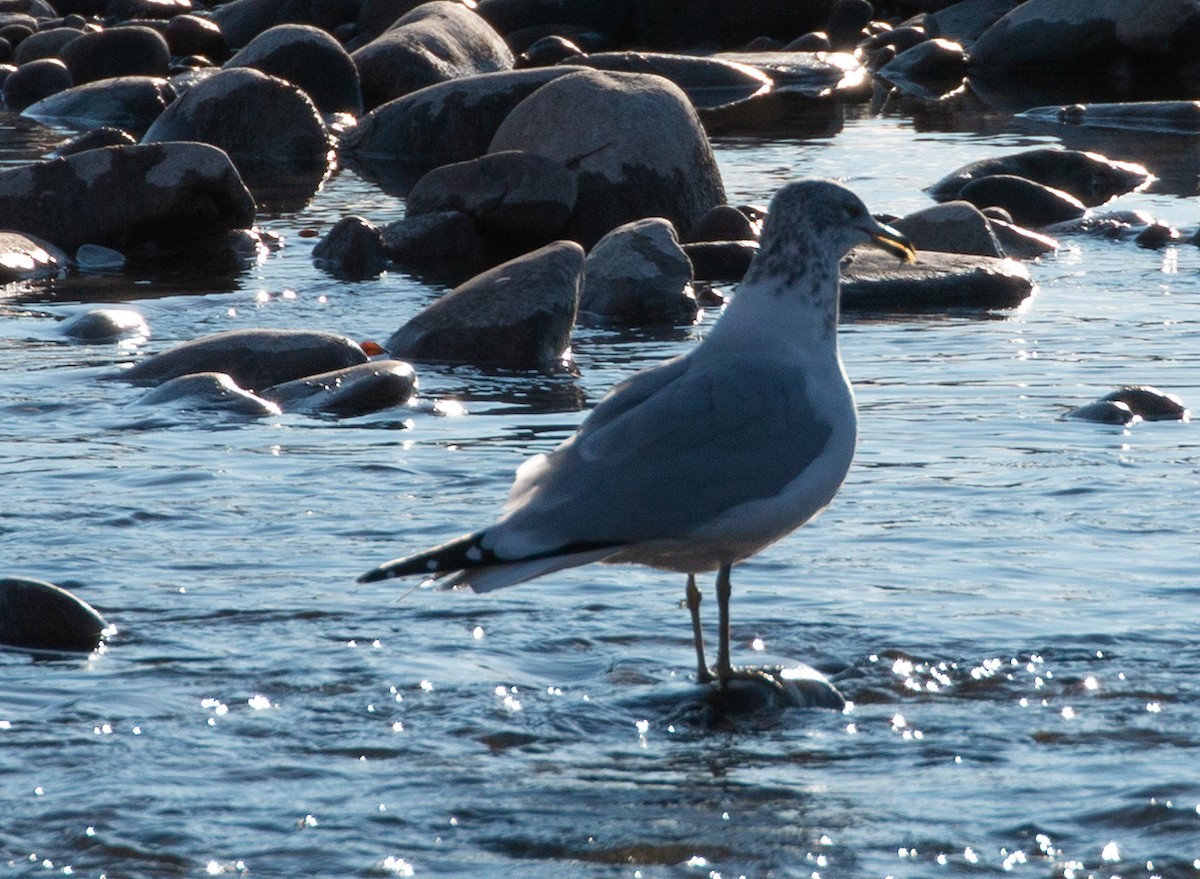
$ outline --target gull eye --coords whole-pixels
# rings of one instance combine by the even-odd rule
[[[845,204],[843,207],[843,211],[846,218],[850,220],[854,220],[859,218],[860,212],[857,206],[852,204]]]

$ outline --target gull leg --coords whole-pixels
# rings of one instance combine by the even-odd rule
[[[691,616],[694,643],[697,659],[697,679],[699,683],[704,684],[710,683],[714,678],[705,660],[703,637],[699,610],[702,598],[700,590],[697,588],[694,574],[688,573],[686,592],[686,603]]]
[[[731,564],[721,564],[716,583],[719,617],[719,636],[716,675],[721,685],[725,685],[733,675],[733,671],[730,659],[730,628],[729,605],[732,589],[730,576],[731,570]]]

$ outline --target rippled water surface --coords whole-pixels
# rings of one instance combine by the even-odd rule
[[[404,205],[343,170],[302,209],[261,218],[286,246],[244,271],[88,279],[0,297],[0,573],[59,581],[102,610],[120,630],[101,656],[61,659],[0,652],[0,874],[15,876],[301,876],[1192,877],[1200,875],[1199,439],[1193,423],[1140,423],[1124,428],[1061,420],[1063,413],[1122,384],[1152,383],[1200,406],[1200,250],[1078,238],[1031,268],[1038,291],[1021,309],[994,314],[847,317],[842,348],[862,411],[859,453],[843,493],[819,520],[734,571],[734,659],[770,665],[804,660],[828,672],[854,703],[848,713],[793,709],[715,722],[696,697],[681,577],[631,568],[581,568],[486,596],[352,582],[367,566],[490,521],[519,462],[562,441],[608,387],[633,371],[694,346],[718,316],[710,309],[696,327],[653,332],[582,326],[576,335],[577,380],[422,367],[418,404],[343,422],[295,415],[252,421],[139,407],[139,390],[99,379],[115,365],[217,329],[262,326],[325,329],[383,339],[443,289],[404,272],[349,285],[313,269],[303,229],[324,230],[348,212],[388,222]],[[1008,119],[941,123],[853,112],[838,135],[818,140],[724,140],[715,144],[731,200],[764,202],[783,181],[812,174],[844,178],[876,210],[902,214],[930,203],[920,189],[963,162],[1058,140]],[[1160,182],[1111,206],[1146,209],[1183,228],[1197,226],[1195,143],[1174,139],[1107,135],[1081,145],[1150,164]],[[84,307],[127,301],[146,315],[154,335],[141,349],[65,344],[57,322]],[[28,159],[60,136],[5,120],[0,161]],[[434,414],[441,399],[459,400],[467,414]]]

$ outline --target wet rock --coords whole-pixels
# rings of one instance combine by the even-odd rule
[[[755,226],[745,213],[730,205],[722,204],[714,207],[694,225],[688,238],[688,242],[710,242],[747,240],[755,241],[759,238]]]
[[[16,281],[34,280],[55,277],[66,270],[69,260],[65,253],[47,242],[19,232],[0,231],[0,285]]]
[[[1018,6],[1018,0],[961,0],[939,10],[928,13],[924,19],[924,27],[930,38],[942,38],[965,44],[971,44],[990,27]]]
[[[58,59],[63,48],[70,42],[82,36],[82,31],[65,27],[56,27],[38,31],[20,42],[13,55],[13,62],[20,68],[35,60]]]
[[[1059,245],[1057,240],[1047,235],[1041,234],[1002,220],[989,217],[988,222],[1005,255],[1017,259],[1035,258],[1044,254],[1056,251]]]
[[[258,35],[225,64],[225,68],[250,67],[288,82],[305,92],[323,114],[345,113],[355,116],[362,115],[363,106],[357,67],[345,49],[327,32],[309,25],[288,24],[275,26]]]
[[[253,417],[273,416],[281,414],[279,406],[240,387],[230,375],[218,372],[196,372],[168,379],[141,397],[138,404],[159,406],[169,404],[180,411],[218,411]]]
[[[893,226],[905,234],[919,251],[932,251],[982,255],[1000,259],[1006,255],[986,217],[973,205],[965,201],[953,201],[915,212],[893,222]]]
[[[1200,58],[1194,34],[1200,29],[1200,6],[1178,0],[1145,0],[1136,4],[1117,0],[1027,0],[983,32],[971,49],[971,69],[1020,77],[1051,74],[1080,76],[1099,73],[1124,73],[1139,67],[1151,68],[1158,77]]]
[[[150,245],[178,248],[223,237],[229,230],[250,228],[254,219],[254,202],[227,156],[218,149],[199,143],[168,143],[96,149],[61,158],[0,170],[0,215],[9,228],[43,238],[69,251],[89,242],[128,250]]]
[[[965,74],[967,67],[964,50],[959,43],[942,39],[932,39],[921,42],[902,52],[878,69],[879,76],[890,81],[916,81],[943,80],[959,82]]]
[[[173,57],[201,56],[216,64],[220,64],[228,60],[232,55],[227,41],[219,26],[209,19],[189,14],[182,14],[171,17],[163,33]]]
[[[666,219],[648,218],[629,223],[612,230],[599,241],[586,258],[579,311],[635,325],[692,323],[698,312],[698,306],[690,285],[692,278],[691,262],[680,246],[674,227]]]
[[[37,102],[25,109],[21,115],[48,124],[67,125],[78,128],[113,128],[144,133],[176,96],[175,91],[165,79],[148,76],[129,76],[95,81],[67,89]]]
[[[78,134],[59,144],[51,154],[49,158],[62,157],[108,146],[122,146],[133,145],[138,141],[130,134],[123,130],[106,126],[102,126]]]
[[[1137,246],[1147,249],[1158,249],[1180,240],[1181,236],[1178,230],[1162,222],[1155,222],[1147,227],[1137,234],[1134,240]]]
[[[1126,403],[1116,401],[1109,401],[1105,400],[1092,402],[1068,412],[1064,417],[1068,419],[1088,421],[1106,424],[1116,424],[1125,425],[1133,422],[1139,418]]]
[[[254,37],[273,26],[281,24],[306,24],[315,26],[332,33],[342,23],[352,21],[357,16],[361,0],[233,0],[216,6],[212,13],[212,18],[220,28],[229,46],[236,49],[247,45]]]
[[[274,402],[286,412],[322,413],[341,417],[351,417],[370,413],[406,403],[413,395],[417,382],[415,373],[411,364],[395,360],[381,360],[329,372],[266,388],[260,393],[263,397]]]
[[[1108,211],[1089,214],[1079,218],[1050,225],[1043,230],[1048,235],[1060,236],[1076,234],[1085,234],[1097,237],[1121,240],[1132,240],[1144,231],[1158,223],[1153,216],[1143,211]]]
[[[1006,210],[1019,225],[1037,228],[1081,217],[1086,213],[1086,208],[1078,199],[1067,193],[1015,175],[998,174],[986,176],[972,181],[960,189],[959,198],[980,207],[999,206]]]
[[[92,606],[69,591],[48,582],[20,577],[0,577],[0,644],[21,649],[38,651],[91,652],[97,649],[110,629],[102,615]]]
[[[132,309],[116,308],[93,309],[74,315],[62,323],[61,332],[71,339],[88,342],[111,342],[134,338],[148,338],[150,333],[149,327],[142,315]]]
[[[342,151],[364,160],[380,159],[405,162],[430,167],[477,158],[485,154],[498,128],[513,108],[546,83],[581,69],[573,66],[505,72],[466,77],[426,88],[385,104],[369,113],[342,137]]]
[[[736,240],[732,241],[708,241],[682,244],[682,248],[692,262],[694,278],[716,282],[734,282],[742,279],[758,249],[758,242],[753,240]]]
[[[523,150],[556,159],[575,171],[578,189],[576,209],[565,229],[565,235],[589,247],[617,225],[648,216],[666,217],[686,236],[693,224],[724,199],[722,180],[702,125],[680,88],[660,77],[584,70],[549,82],[516,107],[501,124],[488,151]]]
[[[1190,421],[1190,412],[1177,395],[1171,394],[1152,386],[1141,385],[1123,387],[1109,393],[1100,398],[1100,402],[1114,402],[1126,405],[1134,414],[1147,421],[1173,420]]]
[[[537,246],[556,239],[574,210],[577,196],[575,176],[559,161],[538,154],[516,151],[490,153],[475,160],[442,166],[431,171],[419,180],[408,195],[407,212],[408,216],[457,210],[471,217],[486,238],[497,238],[505,242]]]
[[[170,50],[164,37],[152,28],[140,26],[121,26],[84,34],[61,48],[59,56],[69,69],[76,84],[128,76],[166,77],[170,63]]]
[[[916,264],[903,264],[888,255],[857,247],[842,264],[842,306],[845,311],[902,312],[1002,309],[1017,306],[1032,293],[1033,285],[1028,272],[1022,264],[1010,259],[995,259],[981,256],[920,251]]]
[[[537,40],[522,52],[516,61],[516,68],[543,67],[578,58],[584,54],[583,50],[575,43],[565,37],[557,35],[550,35]]]
[[[19,110],[42,99],[71,87],[73,83],[70,73],[64,64],[55,57],[31,61],[23,64],[5,78],[3,85],[3,96],[5,105],[10,109]]]
[[[127,263],[127,259],[120,251],[94,244],[84,244],[76,250],[73,262],[76,268],[85,272],[109,272],[123,270]]]
[[[386,252],[391,259],[402,265],[418,265],[453,261],[476,265],[482,263],[485,257],[485,243],[473,219],[461,211],[445,211],[409,216],[384,226],[382,232]]]
[[[834,5],[833,0],[813,0],[799,4],[793,0],[744,0],[735,4],[720,0],[631,0],[630,42],[651,49],[686,49],[702,45],[716,45],[726,48],[739,47],[762,35],[786,43],[800,35],[823,27]]]
[[[560,368],[577,312],[584,264],[583,248],[573,242],[558,241],[489,270],[460,285],[413,318],[393,334],[384,347],[395,356],[412,360],[471,364],[487,368],[552,371]]]
[[[387,268],[388,258],[381,231],[363,217],[347,216],[338,221],[324,238],[313,248],[313,258],[317,265],[336,275],[352,279],[363,279],[376,277]]]
[[[650,74],[663,77],[680,87],[698,110],[718,107],[746,100],[760,93],[766,94],[773,85],[770,77],[754,67],[717,58],[641,52],[609,52],[591,54],[571,60],[574,65],[612,72]]]
[[[852,52],[862,38],[863,30],[874,16],[874,8],[868,0],[836,0],[831,8],[825,23],[824,30],[832,49],[836,51]]]
[[[186,342],[159,354],[148,357],[120,373],[117,378],[137,384],[157,385],[174,378],[198,372],[227,373],[241,388],[258,389],[366,362],[368,358],[359,345],[348,338],[328,332],[253,329],[227,331]]]
[[[1112,160],[1095,153],[1072,150],[1037,148],[1009,155],[984,159],[969,163],[940,179],[926,190],[936,201],[942,202],[959,198],[963,187],[972,181],[993,175],[1014,175],[1069,193],[1087,206],[1100,205],[1116,196],[1144,187],[1152,178],[1146,168],[1134,163]]]
[[[1018,114],[1020,118],[1036,122],[1104,129],[1184,134],[1200,134],[1200,101],[1146,101],[1140,102],[1078,104],[1071,105],[1036,107]]]
[[[292,84],[250,68],[235,68],[220,71],[192,87],[161,114],[142,139],[143,143],[174,141],[198,141],[220,147],[237,166],[268,162],[307,168],[325,168],[332,142],[321,116],[307,95]]]
[[[352,56],[361,78],[363,99],[366,106],[372,108],[422,88],[465,76],[513,69],[513,56],[501,37],[481,17],[464,6],[444,0],[436,0],[420,6],[403,16],[377,38],[353,52]]]

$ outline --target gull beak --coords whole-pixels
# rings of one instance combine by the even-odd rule
[[[900,232],[887,225],[876,223],[874,228],[870,230],[871,243],[880,249],[897,256],[902,262],[911,263],[916,261],[917,251],[908,239]]]

